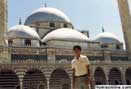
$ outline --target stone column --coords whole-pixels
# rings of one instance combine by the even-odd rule
[[[54,63],[55,61],[55,50],[50,48],[51,49],[47,49],[48,61],[48,63]]]
[[[106,80],[106,85],[109,85],[109,78],[108,73],[105,74]]]
[[[107,63],[111,63],[111,55],[110,51],[105,51],[103,52],[104,54],[104,59]]]
[[[18,78],[19,76],[19,81],[20,89],[23,89],[23,81],[24,75],[19,75]]]
[[[95,70],[97,66],[98,65],[92,66],[91,64],[90,68],[91,78],[91,89],[94,89],[95,87],[95,75],[94,77]]]
[[[47,89],[50,89],[50,80],[51,79],[47,78]]]
[[[109,85],[109,72],[110,70],[105,68],[104,70],[105,74],[106,81],[106,85]]]
[[[122,70],[121,74],[122,84],[125,85],[126,85],[126,81],[125,74],[125,70]]]
[[[95,79],[93,74],[91,82],[91,89],[94,89],[95,87]]]
[[[71,75],[70,77],[71,81],[70,79],[71,83],[71,88],[69,89],[73,89],[73,77]]]

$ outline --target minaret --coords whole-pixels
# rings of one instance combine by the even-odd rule
[[[103,26],[102,28],[102,32],[105,32],[105,30]]]
[[[128,0],[118,0],[118,5],[120,14],[122,27],[123,31],[123,35],[124,35],[126,50],[130,53],[128,54],[131,55],[131,17],[129,7]]]
[[[5,63],[10,62],[10,55],[7,47],[4,46],[6,46],[4,34],[6,33],[7,29],[7,0],[0,0],[0,63]]]
[[[0,0],[0,46],[5,46],[5,44],[4,35],[7,30],[7,0]]]

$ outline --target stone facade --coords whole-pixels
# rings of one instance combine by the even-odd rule
[[[72,49],[64,48],[54,48],[46,47],[40,48],[18,47],[9,47],[8,50],[10,54],[10,58],[11,62],[7,63],[2,63],[0,66],[0,71],[1,69],[0,77],[3,73],[8,73],[8,71],[12,71],[12,73],[16,74],[15,80],[13,80],[18,84],[14,84],[15,88],[13,87],[14,88],[9,87],[9,89],[16,89],[16,87],[22,87],[19,89],[41,89],[39,86],[44,87],[43,89],[71,89],[72,76],[71,63],[72,57],[73,59]],[[91,71],[92,81],[91,85],[93,89],[94,85],[99,84],[113,84],[111,85],[118,84],[131,84],[131,80],[129,76],[131,74],[130,61],[128,60],[128,56],[127,51],[122,51],[96,50],[91,50],[85,49],[81,52],[89,58],[91,65],[90,69]],[[0,82],[0,87],[2,86],[2,82]],[[16,79],[20,80],[17,83]],[[43,81],[42,79],[38,77],[43,77]],[[39,55],[40,56],[43,55],[40,59]],[[59,57],[59,60],[55,59]],[[11,83],[7,83],[8,86]],[[63,85],[67,85],[69,87],[67,87]],[[14,81],[9,81],[9,82],[13,82]],[[5,77],[5,81],[7,81],[6,79]],[[12,56],[15,55],[15,57]]]

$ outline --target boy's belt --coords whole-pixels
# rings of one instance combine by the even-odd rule
[[[75,76],[76,77],[87,77],[87,74],[83,74],[85,75]]]

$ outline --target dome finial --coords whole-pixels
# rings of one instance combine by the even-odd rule
[[[45,7],[47,7],[47,1],[45,0]]]
[[[19,18],[19,25],[23,24],[22,23],[21,18]]]
[[[102,32],[105,32],[105,30],[103,26],[102,27]]]

